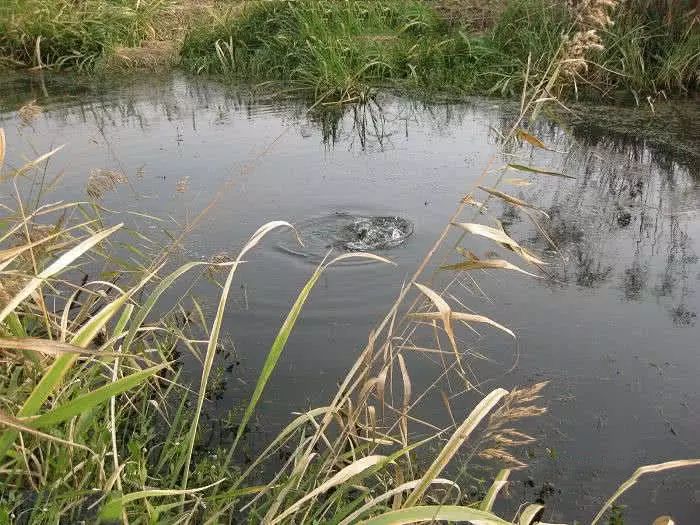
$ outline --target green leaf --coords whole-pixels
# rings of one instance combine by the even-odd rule
[[[551,171],[540,168],[513,163],[508,163],[507,167],[518,170],[533,173],[562,177],[571,179],[575,179],[575,177],[558,172]]]
[[[100,404],[107,401],[112,397],[134,388],[161,370],[167,367],[169,362],[148,368],[119,379],[78,397],[35,418],[27,420],[27,425],[33,428],[41,428],[57,424],[88,411]]]
[[[123,495],[115,491],[102,508],[99,516],[101,521],[121,521],[122,511],[125,505],[133,501],[146,498],[185,495],[204,491],[221,483],[223,479],[206,486],[184,490],[168,489],[152,489],[135,492]]]

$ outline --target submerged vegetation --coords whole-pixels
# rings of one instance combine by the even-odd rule
[[[202,5],[161,0],[90,0],[83,2],[32,0],[9,0],[0,13],[0,57],[7,65],[77,69],[82,71],[107,70],[116,67],[170,67],[176,64],[193,73],[214,73],[255,82],[274,81],[277,85],[313,94],[317,100],[344,101],[364,99],[374,87],[387,85],[432,91],[518,95],[524,85],[536,78],[552,77],[547,67],[563,53],[569,53],[569,83],[560,95],[633,97],[638,103],[659,95],[684,95],[698,90],[700,63],[700,34],[694,2],[662,2],[655,0],[616,1],[588,0],[572,4],[559,0],[508,0],[485,2],[471,0],[286,0],[206,3]]]

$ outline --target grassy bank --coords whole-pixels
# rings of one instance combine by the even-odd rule
[[[569,86],[558,96],[624,97],[640,101],[663,92],[670,97],[697,91],[700,66],[700,34],[693,2],[661,2],[653,0],[578,3],[576,9],[559,0],[508,0],[485,2],[470,0],[288,0],[207,3],[203,5],[161,0],[88,0],[77,4],[68,1],[10,0],[0,19],[0,54],[6,65],[103,70],[123,66],[178,66],[195,73],[212,73],[255,82],[274,81],[279,87],[313,94],[317,100],[356,100],[365,97],[373,87],[388,85],[422,90],[518,96],[526,83],[535,84],[550,73],[547,68],[562,51],[573,51],[582,64],[570,72]],[[597,35],[572,38],[593,30]]]
[[[8,0],[0,10],[0,57],[7,64],[23,67],[47,67],[85,71],[93,71],[103,66],[106,59],[120,46],[135,46],[153,34],[157,25],[155,17],[162,8],[163,0],[145,0],[137,4],[129,0],[117,0],[108,2],[103,0],[89,0],[77,3],[67,0],[50,1],[40,0]]]
[[[241,16],[231,20],[222,20],[213,28],[195,28],[186,37],[181,53],[183,66],[190,71],[223,73],[246,78],[279,81],[294,89],[314,92],[316,98],[350,99],[362,98],[372,86],[389,84],[434,91],[453,91],[463,93],[519,94],[525,79],[529,54],[533,57],[531,67],[542,71],[553,58],[569,22],[566,11],[559,6],[538,2],[510,2],[489,33],[475,34],[467,26],[450,24],[427,2],[416,0],[400,1],[392,0],[335,2],[331,0],[297,1],[252,4]]]

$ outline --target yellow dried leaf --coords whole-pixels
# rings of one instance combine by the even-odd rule
[[[548,149],[542,141],[533,135],[521,128],[519,128],[516,132],[517,137],[522,140],[525,141],[534,146],[543,149]]]
[[[544,211],[535,206],[524,201],[520,199],[507,194],[496,189],[482,186],[478,186],[479,189],[499,198],[507,202],[516,206],[528,208],[532,209],[542,214],[546,217],[549,217]]]
[[[505,183],[510,184],[516,186],[528,186],[533,184],[532,182],[526,179],[518,178],[506,178],[504,181]]]
[[[476,223],[453,223],[453,225],[462,228],[470,233],[488,238],[497,242],[511,250],[519,255],[524,259],[529,262],[540,265],[546,265],[546,263],[533,255],[506,234],[499,222],[499,229]]]
[[[445,270],[451,270],[464,271],[482,269],[505,269],[517,271],[526,275],[538,278],[542,278],[540,276],[526,271],[515,265],[503,259],[470,259],[469,260],[454,264],[441,266],[440,269]]]

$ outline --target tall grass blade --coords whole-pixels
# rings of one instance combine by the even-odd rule
[[[94,456],[96,454],[89,448],[83,445],[48,434],[26,425],[21,421],[0,412],[0,425],[12,429],[16,432],[22,432],[30,434],[42,439],[44,439],[68,446],[85,450]]]
[[[640,477],[646,474],[660,472],[673,469],[695,466],[700,466],[700,459],[688,459],[686,460],[678,460],[644,466],[637,469],[628,480],[626,480],[606,502],[591,522],[591,525],[595,525],[618,498],[638,481]]]
[[[509,476],[512,470],[508,469],[503,469],[499,471],[487,493],[480,505],[480,509],[484,511],[490,512],[500,491],[507,485]]]
[[[206,262],[191,262],[181,266],[166,277],[149,293],[147,298],[134,315],[130,324],[130,329],[124,339],[123,346],[125,349],[129,349],[135,338],[145,319],[163,293],[172,286],[176,279],[193,268],[198,266],[211,264]]]
[[[50,395],[61,383],[64,376],[77,358],[77,354],[65,354],[57,357],[47,372],[45,372],[24,403],[18,414],[20,417],[33,416]],[[128,292],[104,307],[87,322],[81,328],[71,340],[71,344],[83,348],[88,346],[96,335],[126,302],[129,297],[149,281],[158,270],[157,269]],[[0,460],[4,457],[16,437],[16,433],[6,432],[0,438]]]
[[[369,258],[383,262],[391,262],[384,258],[372,254],[358,253],[349,253],[337,257],[328,263],[319,265],[316,269],[299,294],[281,327],[273,343],[264,363],[251,398],[245,410],[235,438],[227,457],[227,463],[230,463],[233,454],[249,420],[253,413],[262,395],[264,389],[283,351],[290,334],[305,303],[311,291],[326,268],[335,263],[350,258]]]
[[[182,482],[182,489],[186,489],[189,475],[189,470],[195,439],[208,382],[215,355],[228,296],[235,272],[243,257],[248,251],[258,244],[267,233],[279,227],[288,227],[297,232],[292,225],[284,221],[272,221],[258,229],[242,249],[230,269],[223,287],[215,318],[212,325],[202,372],[196,407],[188,438],[188,443],[184,460],[184,470]],[[234,446],[242,433],[242,424],[235,440]]]
[[[544,507],[543,505],[539,504],[530,504],[523,510],[519,518],[518,525],[531,525],[534,521],[536,517]]]

